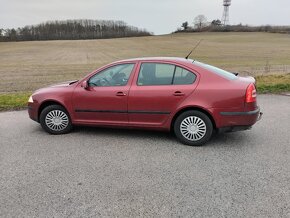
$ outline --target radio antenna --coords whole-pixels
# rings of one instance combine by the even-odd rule
[[[199,41],[196,45],[185,58],[186,59],[188,59],[190,55],[191,55],[194,50],[195,52],[195,50],[200,44],[203,40],[202,38],[200,41],[199,39]]]

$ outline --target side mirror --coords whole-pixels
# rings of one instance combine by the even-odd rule
[[[86,80],[81,83],[81,87],[85,88],[83,89],[88,89],[88,82]]]

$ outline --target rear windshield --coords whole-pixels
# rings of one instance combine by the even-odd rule
[[[232,80],[236,79],[237,78],[234,74],[219,68],[215,67],[211,65],[206,64],[196,61],[194,61],[193,64],[194,64],[205,69],[210,71],[227,79]]]

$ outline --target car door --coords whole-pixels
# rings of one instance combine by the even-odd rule
[[[72,97],[74,116],[76,123],[83,123],[87,124],[91,123],[110,124],[128,124],[128,110],[127,106],[128,102],[128,95],[134,69],[135,63],[124,63],[111,66],[99,72],[98,72],[87,80],[87,87],[82,87],[81,83],[76,87]]]
[[[196,76],[194,73],[174,64],[169,63],[147,62],[141,62],[138,68],[138,75],[136,74],[130,90],[128,102],[129,122],[130,124],[135,125],[159,126],[164,124],[167,120],[171,113],[175,111],[179,104],[193,92],[196,86]]]

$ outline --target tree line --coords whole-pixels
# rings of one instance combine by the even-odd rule
[[[193,27],[192,25],[191,27],[187,21],[183,23],[182,22],[181,28],[179,28],[174,32],[260,32],[281,33],[290,33],[290,26],[273,26],[269,25],[259,26],[252,26],[240,24],[236,25],[222,25],[222,24],[221,20],[217,19],[210,22],[208,22],[207,18],[203,15],[199,15],[195,17],[193,23]]]
[[[0,41],[23,41],[46,40],[67,40],[90,39],[95,39],[118,38],[125,37],[144,36],[148,36],[152,34],[144,29],[140,29],[136,27],[127,25],[124,21],[100,20],[95,20],[81,19],[79,20],[52,21],[50,21],[36,25],[26,26],[22,28],[0,29]]]

